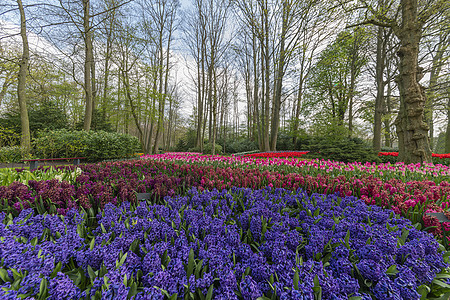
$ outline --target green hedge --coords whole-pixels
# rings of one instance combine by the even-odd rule
[[[297,145],[302,145],[297,149],[302,150],[309,150],[310,152],[304,157],[335,160],[335,161],[350,162],[358,161],[359,162],[380,162],[380,160],[373,149],[365,144],[361,139],[355,138],[349,138],[335,139],[331,137],[328,138],[324,137],[315,137],[308,139],[303,139],[297,142]]]
[[[63,129],[62,130],[48,131],[40,132],[37,137],[33,140],[34,155],[39,158],[51,158],[74,157],[86,157],[88,161],[98,161],[110,159],[125,158],[133,156],[135,152],[140,151],[141,147],[139,140],[135,137],[130,135],[100,131],[71,131]]]
[[[205,144],[203,148],[203,154],[212,154],[212,144],[208,143],[209,144]],[[222,146],[218,144],[215,144],[215,154],[222,154]],[[190,152],[201,152],[199,147],[194,147],[187,150]]]
[[[22,148],[18,146],[7,146],[5,147],[1,147],[0,150],[0,163],[17,163],[21,161],[22,157]]]

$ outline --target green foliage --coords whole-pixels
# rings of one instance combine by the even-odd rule
[[[222,139],[218,139],[218,144],[223,145],[224,145],[225,142],[225,153],[238,153],[251,151],[256,150],[258,150],[258,146],[255,142],[245,138],[241,138],[237,139],[231,139],[224,141]]]
[[[314,111],[312,117],[314,125],[319,122],[324,123],[325,126],[332,127],[334,122],[340,127],[344,127],[345,123],[345,119],[350,103],[350,99],[355,99],[359,95],[358,82],[364,65],[366,65],[368,60],[365,48],[368,44],[369,33],[363,27],[359,27],[351,30],[346,30],[339,33],[334,41],[327,46],[320,54],[311,75],[308,80],[308,91],[305,97],[305,107],[309,110]]]
[[[47,101],[36,107],[30,107],[29,112],[29,118],[30,130],[32,137],[36,136],[38,131],[47,130],[52,130],[68,128],[68,120],[66,114],[54,103]],[[21,128],[20,113],[17,111],[12,111],[4,114],[0,119],[0,121],[11,134],[20,138],[21,132]]]
[[[9,186],[12,182],[16,181],[20,182],[24,184],[28,184],[28,181],[33,180],[40,181],[56,179],[60,181],[66,181],[70,183],[70,184],[74,184],[76,179],[83,172],[79,167],[74,170],[66,169],[55,169],[51,167],[50,168],[34,170],[35,171],[22,170],[18,173],[15,169],[9,168],[4,168],[0,169],[0,186]]]
[[[286,151],[293,150],[295,147],[293,141],[293,136],[287,132],[282,131],[278,134],[277,139],[277,147],[276,145],[277,150],[282,151]]]
[[[364,144],[362,140],[358,138],[339,138],[339,139],[332,137],[312,137],[307,143],[303,139],[303,147],[298,150],[308,150],[311,152],[306,155],[306,157],[347,162],[352,162],[356,161],[361,162],[379,162],[378,154],[374,152],[372,148]],[[308,143],[307,149],[305,147]]]
[[[66,115],[62,109],[61,109],[55,104],[51,102],[47,101],[40,105],[37,109],[31,110],[29,114],[30,126],[30,130],[36,133],[42,130],[53,130],[67,128],[68,126],[68,120]]]
[[[436,153],[445,153],[445,144],[446,134],[445,130],[440,132],[437,138],[435,136],[436,144],[433,152]]]
[[[109,120],[106,116],[101,110],[95,109],[93,111],[91,126],[90,129],[91,130],[97,131],[114,132],[112,125]],[[83,130],[84,120],[81,120],[75,124],[75,130]]]
[[[90,131],[88,136],[86,153],[85,156],[91,161],[97,161],[116,158],[121,158],[132,157],[134,153],[142,149],[138,138],[130,135],[124,134],[114,133],[102,131]]]
[[[205,144],[203,148],[203,154],[212,154],[212,144],[210,143],[206,144]],[[222,154],[223,149],[221,145],[217,144],[215,144],[215,154]],[[194,147],[187,150],[190,152],[201,152],[199,147]]]
[[[0,127],[0,147],[10,146],[14,146],[19,144],[20,142],[20,136],[14,129],[1,126]]]
[[[57,130],[53,131],[48,131],[40,132],[37,138],[33,140],[35,155],[40,158],[78,157],[86,157],[88,161],[97,161],[111,159],[131,157],[137,150],[138,152],[141,148],[138,138],[129,135],[102,131],[80,131]]]
[[[21,150],[23,149],[18,146],[6,146],[0,148],[0,163],[17,163],[21,161],[23,151]]]
[[[186,133],[184,135],[177,143],[176,147],[176,151],[180,152],[184,152],[189,150],[190,149],[195,147],[195,146],[197,131],[193,129],[188,129]]]
[[[207,154],[211,154],[212,152],[212,145],[213,144],[209,143],[204,146],[204,148],[203,153]],[[223,149],[221,145],[216,143],[215,146],[215,154],[222,154]]]

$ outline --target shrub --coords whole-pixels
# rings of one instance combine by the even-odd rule
[[[310,151],[307,156],[308,157],[346,162],[352,162],[356,161],[361,162],[379,162],[380,160],[373,149],[365,145],[361,139],[355,138],[347,138],[335,139],[331,137],[314,137],[309,142],[308,149],[301,149]]]
[[[20,143],[20,134],[19,134],[12,128],[0,126],[0,147],[9,146],[14,146]]]
[[[67,116],[64,111],[51,101],[47,101],[36,106],[29,108],[29,125],[31,137],[35,137],[39,131],[46,130],[56,130],[66,128],[69,126]],[[16,136],[20,137],[21,133],[21,123],[19,111],[11,111],[3,114],[0,118],[0,123],[7,127],[9,131],[13,132]],[[17,144],[19,139],[17,138]]]
[[[0,163],[16,163],[21,161],[22,157],[22,148],[18,146],[7,146],[5,147],[1,147],[0,150]]]
[[[225,145],[225,153],[236,153],[247,152],[251,151],[258,150],[258,146],[255,142],[250,140],[251,139],[239,139],[235,140],[229,140]]]
[[[47,131],[39,133],[38,137],[34,139],[33,143],[36,156],[43,158],[74,157],[82,156],[87,158],[88,161],[96,161],[119,158],[130,157],[137,151],[141,149],[140,144],[137,138],[129,135],[102,131],[89,131],[91,132],[81,131],[58,130],[56,131]]]
[[[205,144],[203,148],[203,154],[212,154],[212,144],[208,143],[209,144]],[[215,154],[222,154],[222,146],[218,144],[215,144]],[[188,152],[196,152],[201,153],[200,148],[198,147],[188,148]]]

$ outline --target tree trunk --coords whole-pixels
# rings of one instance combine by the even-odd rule
[[[432,61],[432,67],[430,73],[430,77],[429,86],[427,90],[426,98],[425,111],[425,118],[427,123],[429,127],[430,132],[429,132],[431,148],[433,148],[434,144],[434,123],[433,119],[434,105],[434,101],[436,97],[435,92],[436,87],[439,75],[441,71],[443,63],[442,60],[445,50],[448,46],[447,37],[449,33],[445,33],[440,35],[440,40],[437,51]]]
[[[83,24],[85,44],[85,51],[84,74],[84,79],[85,101],[85,113],[83,130],[89,131],[91,126],[93,110],[93,99],[92,86],[91,75],[93,60],[92,32],[90,26],[90,0],[83,0]]]
[[[260,150],[262,150],[262,128],[260,120],[259,101],[259,92],[258,69],[258,55],[257,42],[255,34],[253,32],[252,41],[253,64],[253,77],[254,81],[253,86],[253,94],[254,116],[254,123],[257,127],[257,131],[258,145]]]
[[[202,58],[200,58],[202,63],[198,62],[197,65],[197,77],[198,81],[197,86],[197,125],[196,142],[195,147],[200,148],[203,143],[202,140],[202,136],[203,114],[203,95],[202,88],[203,90],[204,86],[202,83],[203,77],[201,71],[201,67],[203,70],[203,65],[204,63]]]
[[[450,153],[450,91],[449,91],[448,95],[447,114],[447,125],[445,139],[445,153]],[[448,88],[449,90],[450,90],[450,88]]]
[[[273,99],[273,113],[271,122],[271,126],[270,147],[271,151],[276,151],[277,139],[278,131],[280,123],[281,95],[282,97],[282,85],[284,76],[286,59],[285,46],[287,29],[288,15],[288,11],[287,4],[284,0],[283,4],[282,25],[282,30],[280,40],[280,52],[278,62],[278,69],[276,72],[275,87],[275,91]]]
[[[21,128],[22,132],[21,137],[21,146],[23,149],[24,153],[29,153],[31,149],[31,141],[30,134],[29,119],[27,107],[27,102],[25,88],[27,74],[28,70],[29,58],[29,47],[26,29],[26,21],[24,8],[21,0],[17,0],[17,2],[19,9],[21,25],[20,28],[20,33],[22,41],[22,55],[19,64],[19,68],[17,89],[19,109],[20,110]]]
[[[214,67],[213,82],[213,90],[214,88],[213,94],[212,113],[213,118],[212,123],[213,121],[212,138],[212,142],[210,141],[212,146],[211,153],[213,155],[215,155],[215,147],[217,131],[217,81],[216,70]]]
[[[133,102],[130,89],[129,76],[127,71],[122,70],[122,74],[123,84],[124,86],[127,99],[130,106],[131,111],[136,127],[137,128],[139,133],[138,137],[143,148],[144,147],[145,147],[144,139],[144,135],[141,127],[139,118],[137,114],[137,110]],[[149,149],[143,149],[147,154],[148,150]]]
[[[398,115],[395,122],[396,126],[399,143],[399,153],[398,160],[407,163],[416,163],[431,162],[431,152],[428,134],[429,127],[424,121],[424,113],[425,97],[424,88],[419,84],[419,80],[423,77],[422,70],[418,65],[419,44],[421,37],[422,28],[417,19],[417,0],[402,0],[402,23],[397,33],[400,43],[400,47],[397,54],[400,59],[397,81],[400,94],[400,106]]]
[[[269,125],[270,117],[269,119],[270,107],[270,70],[269,39],[269,32],[268,9],[268,5],[267,0],[264,1],[263,17],[263,21],[264,25],[263,34],[264,34],[263,39],[264,42],[262,46],[263,51],[264,73],[265,86],[264,97],[264,126],[263,137],[264,145],[263,151],[270,151],[269,134]]]
[[[383,36],[384,28],[380,27],[378,28],[377,39],[376,67],[376,76],[377,92],[375,102],[374,126],[373,149],[377,152],[381,152],[381,131],[383,107],[384,89],[385,87],[383,78],[383,74],[385,66],[386,48],[386,44],[383,40]]]

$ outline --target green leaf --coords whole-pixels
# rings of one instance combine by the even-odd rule
[[[90,250],[93,250],[95,245],[95,237],[93,237],[90,243]]]
[[[397,270],[397,266],[395,265],[390,266],[387,270],[386,273],[386,274],[391,275],[395,275],[400,272]]]
[[[62,263],[61,261],[59,262],[58,263],[53,271],[50,276],[51,279],[52,277],[52,279],[56,277],[57,273],[60,272],[60,271],[62,267]]]
[[[214,284],[211,284],[211,285],[208,290],[205,300],[210,300],[212,299]]]
[[[186,273],[187,271],[187,278],[188,278],[192,275],[194,267],[194,262],[195,264],[194,257],[194,252],[192,248],[191,247],[189,254],[188,263]]]
[[[37,299],[46,299],[47,287],[47,279],[45,278],[44,277],[41,281],[39,291],[39,298]]]
[[[298,286],[299,280],[299,275],[298,268],[296,268],[293,280],[293,285],[295,290],[298,290],[299,288],[299,284]]]
[[[430,287],[429,287],[426,285],[422,285],[418,287],[417,292],[421,295],[421,299],[427,299],[427,296],[430,291],[431,291]]]
[[[0,270],[0,278],[5,282],[13,282],[13,281],[9,276],[6,270],[2,268]]]
[[[121,258],[119,262],[119,266],[122,266],[125,261],[127,257],[128,252],[124,254]]]
[[[134,282],[133,282],[130,287],[129,294],[128,292],[127,299],[131,299],[132,298],[136,295],[137,295],[138,291],[137,293],[137,284]]]
[[[88,273],[91,280],[93,282],[97,276],[93,269],[92,269],[90,265],[88,265]]]
[[[104,223],[101,223],[101,227],[102,233],[106,233],[107,232],[103,224]]]
[[[450,285],[446,283],[441,280],[437,279],[435,279],[431,282],[434,284],[436,284],[444,288],[450,288]]]

